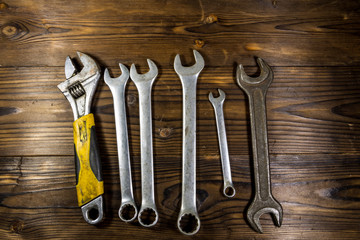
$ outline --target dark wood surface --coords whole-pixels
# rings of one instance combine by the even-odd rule
[[[285,1],[281,0],[265,1],[129,1],[48,1],[0,0],[0,239],[256,239],[360,239],[360,1],[349,1]],[[119,175],[112,98],[109,88],[101,81],[93,105],[102,159],[105,186],[106,220],[98,226],[91,226],[84,221],[76,200],[72,124],[73,118],[70,105],[56,86],[64,80],[64,60],[67,55],[74,57],[77,50],[87,53],[96,59],[103,68],[108,67],[114,76],[119,74],[118,62],[130,66],[134,61],[142,72],[147,72],[146,58],[154,59],[159,68],[159,76],[153,88],[153,125],[156,195],[156,200],[160,218],[158,224],[150,229],[141,227],[137,222],[129,224],[120,221],[117,215],[120,202]],[[268,213],[261,218],[264,234],[255,233],[244,220],[244,213],[253,195],[251,168],[251,149],[247,100],[244,94],[235,83],[235,66],[242,63],[249,75],[258,73],[254,57],[262,57],[273,69],[275,77],[267,96],[268,133],[273,194],[283,206],[284,214],[283,225],[277,229]],[[201,230],[194,237],[184,237],[175,227],[181,199],[182,85],[173,69],[174,54],[181,53],[183,62],[194,64],[191,49],[197,49],[205,58],[206,66],[199,78],[197,96],[197,201],[201,224]],[[221,195],[222,178],[213,108],[207,99],[208,92],[218,89],[223,89],[227,95],[224,108],[233,178],[237,194],[233,199],[227,199]],[[127,89],[128,122],[135,197],[137,204],[141,203],[138,101],[137,91],[133,83],[129,82]]]

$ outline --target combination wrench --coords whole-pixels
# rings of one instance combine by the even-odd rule
[[[120,63],[121,75],[115,79],[110,77],[108,69],[105,69],[104,76],[104,81],[109,87],[113,96],[115,121],[117,144],[119,168],[120,179],[121,197],[121,202],[119,210],[119,215],[120,219],[126,222],[131,222],[136,218],[137,214],[137,210],[134,199],[133,195],[133,191],[131,171],[128,137],[126,115],[125,92],[125,87],[128,81],[129,77],[129,72],[126,66]]]
[[[183,136],[182,159],[182,192],[181,207],[177,222],[178,228],[183,234],[190,235],[197,233],[200,228],[200,220],[197,212],[196,203],[196,88],[198,76],[204,67],[204,60],[200,53],[195,50],[193,51],[196,63],[192,66],[188,67],[183,67],[181,63],[180,56],[176,55],[174,62],[174,68],[181,81],[183,90]]]
[[[137,87],[139,95],[139,107],[140,129],[141,153],[141,171],[142,193],[142,204],[138,216],[138,220],[142,226],[149,227],[154,226],[158,220],[158,213],[156,208],[154,190],[154,180],[153,159],[152,126],[151,101],[151,94],[152,86],[158,74],[158,69],[154,62],[149,59],[147,59],[149,70],[146,74],[138,74],[134,64],[131,65],[130,73],[130,77]]]
[[[280,228],[283,214],[281,205],[278,203],[272,195],[269,166],[269,159],[266,118],[266,103],[265,101],[267,90],[273,79],[273,73],[270,67],[261,58],[257,58],[257,62],[260,67],[261,72],[259,77],[254,78],[250,77],[246,74],[242,65],[239,65],[237,69],[237,82],[241,89],[248,95],[251,127],[252,146],[253,152],[253,165],[255,184],[255,196],[247,211],[247,219],[252,228],[258,232],[262,233],[262,228],[260,222],[260,216],[266,213],[270,213],[274,216],[275,224]]]
[[[230,162],[229,157],[227,140],[226,133],[224,116],[223,111],[223,104],[226,96],[224,91],[218,88],[219,96],[215,99],[211,91],[209,94],[209,100],[214,108],[217,128],[219,142],[219,146],[222,166],[223,178],[223,194],[227,197],[233,197],[235,194],[235,189],[233,185],[231,174]]]

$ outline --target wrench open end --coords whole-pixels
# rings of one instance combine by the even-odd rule
[[[209,93],[209,101],[213,104],[222,104],[224,102],[226,95],[224,91],[220,89],[218,89],[219,95],[220,96],[216,98],[214,97],[212,92]]]
[[[196,62],[193,66],[185,67],[182,65],[179,54],[176,55],[174,62],[174,68],[177,74],[183,76],[198,76],[200,72],[201,72],[205,65],[204,59],[203,58],[199,52],[195,50],[193,50],[194,56]]]
[[[148,72],[144,74],[140,74],[137,72],[135,64],[133,64],[131,65],[130,74],[131,79],[136,83],[139,82],[147,81],[151,79],[154,81],[158,74],[158,69],[156,65],[152,60],[148,59],[147,58],[147,62],[149,66],[149,70]]]
[[[243,88],[247,87],[243,85],[256,85],[264,83],[268,86],[269,86],[272,81],[273,77],[273,73],[271,69],[267,63],[263,60],[261,58],[257,58],[257,62],[260,68],[261,72],[259,76],[257,77],[249,77],[245,72],[243,65],[241,64],[238,66],[236,76],[237,74],[237,81],[238,85],[242,88]]]
[[[186,235],[193,235],[197,233],[199,231],[200,227],[200,220],[198,216],[191,213],[184,213],[180,215],[178,219],[178,228],[180,231],[181,232]]]
[[[108,69],[106,67],[104,74],[104,80],[107,85],[112,86],[119,86],[125,85],[129,78],[129,71],[126,66],[120,63],[119,62],[119,66],[121,70],[121,74],[120,76],[116,78],[112,78],[109,73]]]
[[[260,233],[264,233],[263,232],[260,222],[260,218],[263,214],[270,213],[272,216],[277,227],[280,227],[282,222],[282,209],[280,205],[278,204],[279,205],[275,207],[277,208],[272,207],[268,207],[260,208],[259,210],[255,211],[251,211],[251,209],[249,209],[247,215],[247,219],[249,223],[253,229]]]

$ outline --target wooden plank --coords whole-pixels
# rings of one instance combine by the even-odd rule
[[[360,69],[355,67],[274,67],[275,78],[269,90],[267,98],[270,154],[336,153],[353,154],[360,154]],[[72,111],[69,104],[56,86],[64,80],[63,67],[28,67],[24,68],[0,68],[0,156],[73,155]],[[248,155],[250,147],[249,119],[246,98],[235,82],[232,68],[205,68],[199,79],[197,111],[198,118],[197,122],[198,126],[197,139],[199,156],[218,155],[218,146],[213,109],[207,98],[209,92],[221,87],[228,95],[225,104],[225,116],[227,127],[230,155]],[[174,71],[168,68],[162,68],[153,90],[153,127],[155,156],[181,156],[182,126],[182,91],[180,82]],[[116,155],[116,141],[111,93],[105,84],[101,83],[93,103],[101,149],[104,154]],[[132,156],[139,156],[138,97],[134,84],[130,81],[127,88],[128,121],[131,150]],[[119,74],[119,67],[111,67],[114,76]],[[251,73],[257,69],[247,67],[246,71]]]
[[[155,59],[160,65],[167,66],[172,65],[173,57],[176,53],[189,53],[189,49],[194,48],[200,49],[206,58],[206,66],[232,66],[236,61],[247,65],[254,64],[253,56],[261,56],[275,66],[360,65],[360,38],[356,37],[358,33],[360,14],[356,10],[359,6],[359,2],[355,0],[344,2],[339,0],[330,2],[323,0],[317,0],[300,4],[296,1],[229,1],[225,3],[209,1],[191,1],[185,0],[172,3],[165,1],[122,1],[120,5],[115,0],[97,1],[81,1],[63,2],[42,0],[32,4],[17,0],[2,4],[0,23],[1,36],[0,43],[2,52],[0,60],[0,66],[62,66],[66,55],[78,50],[91,53],[106,65],[115,65],[119,60],[127,62],[138,62],[145,58]]]
[[[156,157],[155,165],[156,200],[160,217],[159,222],[153,229],[142,228],[138,223],[128,224],[121,222],[117,215],[120,198],[117,158],[109,156],[103,158],[106,210],[106,220],[98,228],[85,223],[76,205],[75,178],[73,158],[69,156],[57,157],[0,157],[0,194],[1,198],[0,213],[0,235],[8,240],[21,238],[34,239],[44,238],[49,239],[85,239],[91,235],[106,239],[117,237],[146,239],[153,238],[165,239],[167,235],[174,239],[183,239],[182,235],[178,232],[175,225],[178,213],[181,188],[181,157]],[[360,155],[335,155],[311,154],[309,155],[281,155],[271,156],[272,183],[274,196],[281,202],[284,209],[284,219],[282,228],[275,228],[269,215],[263,216],[261,222],[265,232],[260,238],[280,239],[321,237],[319,239],[338,239],[339,233],[342,239],[357,238],[360,234],[358,226],[360,215],[358,187],[360,183]],[[237,194],[233,199],[227,199],[221,195],[222,180],[220,162],[217,156],[199,156],[197,174],[197,196],[199,212],[201,220],[201,229],[195,238],[227,239],[252,239],[260,236],[249,228],[244,219],[243,211],[251,199],[251,191],[250,160],[248,156],[235,156],[231,158],[233,177]],[[140,204],[140,158],[133,157],[133,171],[136,203]]]

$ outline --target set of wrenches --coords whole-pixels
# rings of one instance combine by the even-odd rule
[[[150,70],[144,74],[139,74],[133,63],[129,71],[125,65],[119,64],[121,75],[115,78],[110,76],[107,68],[104,73],[104,81],[109,87],[113,97],[120,179],[121,201],[119,212],[120,219],[126,222],[137,220],[143,227],[151,227],[157,223],[159,216],[155,203],[154,182],[151,98],[153,84],[158,76],[158,68],[152,60],[146,59]],[[90,109],[91,101],[100,77],[100,69],[94,60],[86,54],[78,53],[80,59],[84,66],[79,74],[68,56],[65,65],[66,81],[57,85],[69,101],[74,113],[74,137],[78,201],[86,221],[91,224],[95,224],[101,221],[103,217],[103,187],[100,161],[94,128],[95,124]],[[267,90],[273,78],[273,73],[271,69],[261,58],[257,59],[261,72],[260,77],[254,78],[247,76],[241,64],[237,70],[237,83],[248,96],[251,128],[255,190],[254,198],[247,210],[247,220],[254,230],[262,232],[259,217],[265,213],[271,213],[274,217],[276,225],[280,227],[282,220],[282,208],[272,195],[270,179],[266,119],[266,109],[265,98]],[[200,228],[200,219],[197,211],[196,200],[196,94],[197,80],[205,65],[204,59],[198,51],[194,50],[195,65],[188,67],[184,67],[178,54],[174,60],[174,69],[181,81],[183,90],[183,128],[182,161],[182,194],[180,211],[177,222],[178,229],[185,235],[192,235],[198,232]],[[133,191],[126,114],[125,87],[130,77],[138,90],[139,102],[141,165],[141,188],[142,198],[140,210],[135,204]],[[219,97],[215,98],[210,91],[209,100],[214,108],[218,135],[223,177],[223,194],[227,197],[234,197],[235,189],[232,181],[230,163],[223,110],[225,92],[219,88]],[[92,217],[90,212],[95,209],[98,213],[97,217]]]

